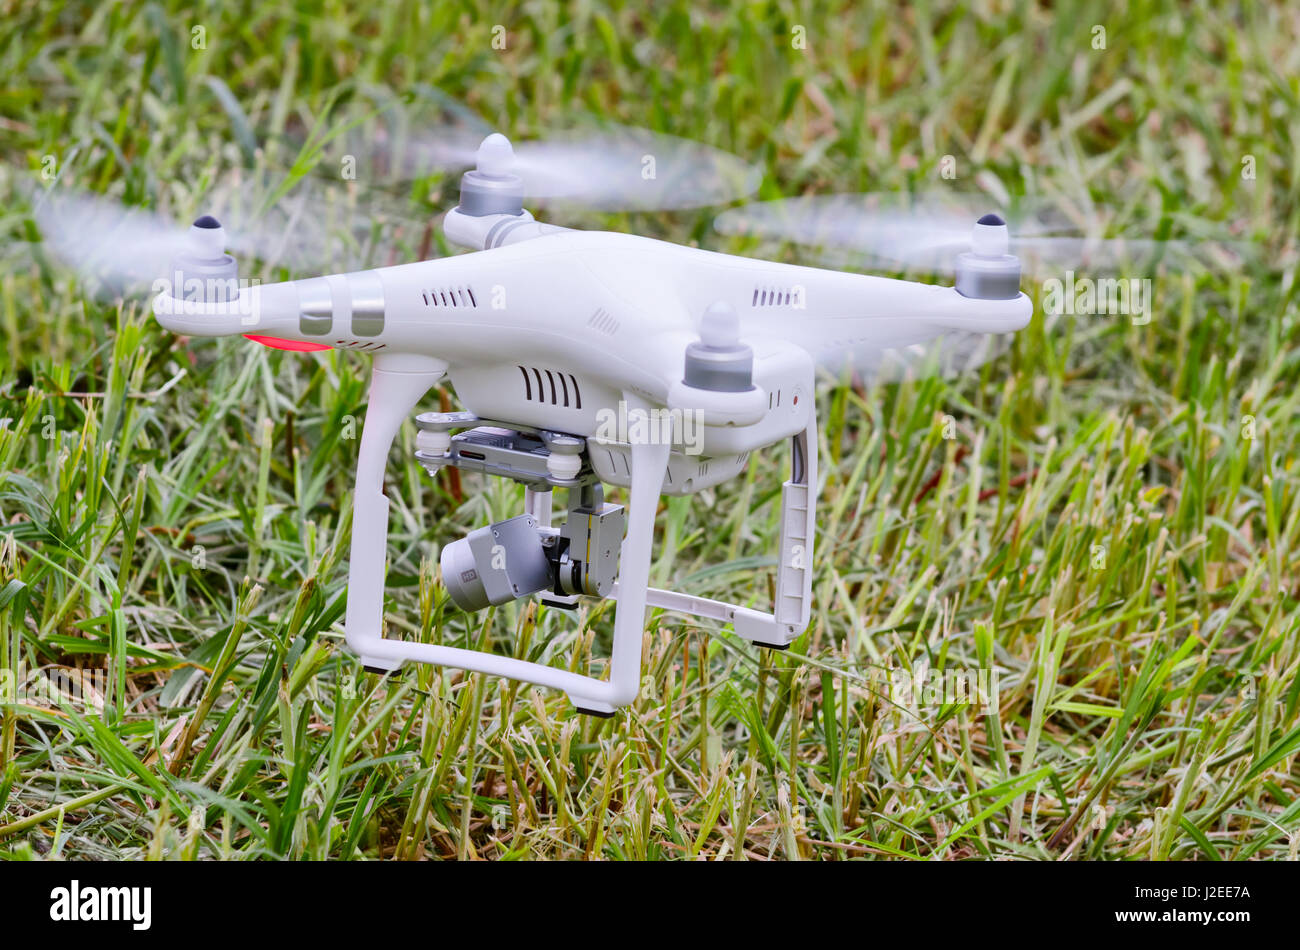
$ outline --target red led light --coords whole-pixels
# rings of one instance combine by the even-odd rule
[[[331,348],[326,345],[312,342],[288,340],[269,336],[253,334],[243,334],[247,338],[268,347],[282,350],[304,352],[326,350]]]

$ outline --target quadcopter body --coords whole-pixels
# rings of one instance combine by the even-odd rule
[[[346,631],[348,644],[371,670],[392,671],[408,660],[460,667],[560,689],[583,711],[606,716],[636,697],[645,611],[657,607],[715,619],[763,647],[784,648],[806,628],[810,618],[817,481],[815,370],[837,354],[893,351],[950,334],[1003,334],[1023,328],[1032,314],[1001,219],[990,216],[976,224],[955,288],[744,258],[621,233],[577,231],[538,222],[522,207],[523,183],[511,173],[509,143],[492,135],[462,181],[461,202],[443,221],[448,239],[477,253],[281,283],[241,286],[221,228],[210,216],[197,220],[154,301],[155,316],[168,330],[192,336],[244,335],[263,344],[293,350],[349,349],[373,354],[374,368],[356,478]],[[419,414],[416,461],[431,472],[451,466],[511,478],[525,486],[525,512],[442,548],[442,579],[456,604],[470,610],[534,594],[555,607],[574,607],[582,596],[617,600],[609,677],[603,680],[490,653],[386,638],[383,609],[388,509],[382,483],[392,441],[425,394],[440,381],[450,382],[464,411]],[[648,587],[655,513],[662,493],[684,496],[740,475],[752,453],[790,441],[791,473],[783,488],[775,602],[771,611]],[[627,510],[603,501],[605,484],[628,488]],[[557,489],[567,492],[567,517],[556,526],[551,499]]]

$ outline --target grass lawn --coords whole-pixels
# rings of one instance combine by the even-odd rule
[[[1293,4],[1091,3],[789,3],[525,4],[476,13],[461,3],[64,3],[6,4],[0,28],[0,208],[0,678],[55,664],[103,671],[96,703],[0,705],[0,857],[411,858],[1295,858],[1300,847],[1300,426],[1296,271],[1300,148],[1300,8]],[[641,697],[610,721],[577,716],[563,695],[492,678],[412,665],[390,680],[365,673],[342,645],[352,474],[364,415],[369,356],[275,352],[238,339],[182,340],[154,323],[145,296],[107,297],[29,244],[32,189],[79,186],[188,220],[212,181],[240,174],[261,197],[321,169],[291,143],[337,132],[348,101],[405,95],[426,103],[443,93],[502,131],[525,139],[589,114],[696,139],[761,164],[763,199],[817,192],[1001,186],[1099,217],[1115,232],[1230,237],[1256,246],[1240,265],[1153,272],[1149,320],[1111,314],[1043,317],[1044,284],[1026,280],[1036,316],[1004,355],[959,378],[831,385],[820,390],[822,481],[813,624],[785,655],[761,651],[704,621],[649,615]],[[470,475],[432,480],[410,460],[415,427],[407,425],[390,462],[389,635],[482,648],[598,673],[608,655],[612,603],[585,607],[579,620],[525,601],[473,616],[451,606],[437,576],[438,545],[521,510],[521,489]],[[756,458],[734,483],[662,505],[654,583],[768,606],[785,449]],[[358,181],[321,180],[338,207],[375,211],[375,230],[328,246],[376,265],[446,253],[436,216],[455,201],[455,175],[386,190]],[[735,252],[746,245],[714,233],[710,211],[556,218]],[[901,702],[894,681],[920,670],[995,674],[996,703]]]

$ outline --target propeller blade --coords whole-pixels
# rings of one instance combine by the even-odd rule
[[[110,200],[84,193],[65,192],[45,194],[36,202],[32,215],[38,226],[44,245],[65,263],[84,275],[98,279],[113,287],[123,287],[153,280],[166,274],[169,263],[184,245],[189,227],[143,209],[125,208]]]
[[[671,210],[725,204],[756,192],[761,180],[761,171],[728,153],[694,142],[637,129],[620,128],[588,133],[572,133],[547,141],[521,143],[515,150],[517,173],[523,178],[527,192],[537,198],[576,204],[595,210]]]

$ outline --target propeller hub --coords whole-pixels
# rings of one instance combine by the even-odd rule
[[[218,261],[225,256],[226,234],[219,221],[211,215],[203,215],[194,221],[188,233],[189,250],[199,260]]]
[[[740,325],[739,317],[734,308],[724,301],[719,300],[709,306],[702,317],[700,327],[700,343],[711,349],[732,349],[739,345]]]
[[[971,251],[978,256],[990,258],[1000,257],[1009,253],[1009,231],[1005,221],[998,214],[988,213],[979,219],[972,230]]]
[[[515,158],[513,147],[507,137],[500,133],[492,133],[483,140],[476,153],[476,170],[479,174],[488,178],[500,179],[514,174]]]
[[[476,154],[476,168],[462,175],[458,210],[463,214],[475,217],[502,214],[519,215],[523,213],[524,181],[515,171],[516,161],[512,145],[504,135],[495,132],[483,140]]]

